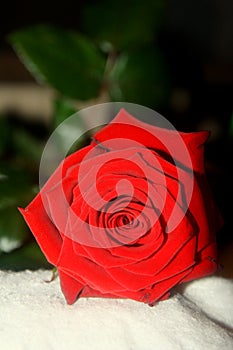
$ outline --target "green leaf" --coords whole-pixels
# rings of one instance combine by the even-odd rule
[[[66,31],[46,25],[39,25],[14,32],[9,37],[10,41],[21,59],[37,80],[49,84],[60,92],[66,96],[77,99],[84,100],[98,96],[102,81],[105,63],[105,58],[97,49],[90,40],[73,31]]]
[[[114,66],[110,75],[110,95],[114,101],[123,101],[141,104],[152,108],[156,108],[164,105],[167,101],[170,91],[170,87],[168,71],[165,60],[159,50],[148,48],[144,48],[140,50],[134,50],[130,52],[121,54],[118,58]]]
[[[0,269],[18,271],[28,269],[35,270],[41,268],[46,268],[48,269],[53,267],[47,261],[36,242],[31,242],[26,245],[19,249],[18,249],[11,253],[5,254],[0,254]]]
[[[161,25],[165,11],[165,4],[163,0],[144,0],[143,2],[140,0],[119,0],[114,2],[110,2],[107,0],[102,0],[95,4],[91,4],[84,9],[83,22],[85,32],[89,33],[95,40],[104,44],[104,47],[106,47],[105,43],[111,43],[116,50],[128,49],[134,47],[138,47],[147,43],[152,43]]]

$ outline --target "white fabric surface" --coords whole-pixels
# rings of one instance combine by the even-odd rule
[[[26,271],[17,273],[0,271],[0,350],[32,350],[54,350],[91,350],[162,350],[177,349],[194,350],[233,349],[233,281],[214,276],[194,281],[176,291],[175,295],[168,300],[158,303],[154,307],[150,307],[145,304],[128,300],[104,299],[97,298],[81,299],[71,306],[67,305],[61,292],[58,278],[50,283],[44,282],[51,277],[50,271]]]

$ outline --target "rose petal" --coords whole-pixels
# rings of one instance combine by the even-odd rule
[[[73,304],[76,300],[78,296],[79,295],[80,295],[84,287],[84,285],[60,269],[58,270],[59,274],[60,282],[61,289],[65,297],[68,304]]]
[[[150,288],[144,291],[144,299],[139,301],[143,301],[150,305],[154,305],[154,303],[167,297],[167,292],[169,291],[181,281],[188,275],[189,275],[192,270],[192,268],[188,268],[188,269],[182,272],[162,281],[158,283],[156,283]]]
[[[198,260],[192,271],[182,282],[184,282],[203,277],[207,276],[214,273],[217,269],[218,268],[217,259],[216,246],[215,241],[204,248],[199,254],[197,258]]]
[[[68,210],[70,206],[72,198],[72,189],[76,184],[76,178],[69,177],[55,185],[52,189],[48,190],[45,194],[48,204],[48,208],[51,219],[58,230],[60,232],[64,234],[66,226],[68,215]]]
[[[159,273],[155,272],[155,274],[148,274],[147,271],[149,270],[145,270],[143,274],[138,274],[132,271],[130,273],[126,267],[118,268],[109,268],[108,273],[117,281],[124,286],[126,290],[133,291],[142,289],[154,284],[160,282],[178,274],[186,270],[195,264],[195,259],[194,261],[196,241],[195,236],[193,236],[179,252],[170,260],[169,264],[167,264],[165,269],[161,270],[161,266],[157,266]],[[148,262],[151,263],[151,259],[148,259]],[[134,267],[131,265],[132,269]],[[140,262],[137,263],[140,264]]]
[[[36,197],[26,209],[19,208],[19,210],[23,216],[29,227],[33,233],[41,249],[49,262],[55,265],[59,257],[62,244],[62,238],[59,232],[49,218],[45,209],[40,195],[37,195]]]
[[[186,277],[192,270],[192,268],[190,268],[166,280],[156,283],[152,286],[148,288],[137,291],[130,291],[126,289],[127,290],[117,291],[113,293],[118,297],[123,298],[129,298],[137,301],[146,303],[150,305],[150,306],[154,305],[155,302],[158,301],[166,299],[169,295],[169,291],[176,285]]]
[[[171,260],[175,257],[177,253],[183,249],[194,233],[194,229],[190,221],[185,216],[178,228],[176,228],[174,232],[167,234],[164,242],[160,249],[148,259],[141,261],[132,265],[128,265],[124,268],[130,272],[141,275],[145,274],[152,275],[158,274],[162,270],[168,265]],[[193,258],[193,251],[188,251],[187,257],[190,253]]]
[[[178,162],[189,168],[192,165],[194,171],[204,173],[203,154],[203,145],[209,136],[209,132],[206,131],[189,133],[179,132],[173,130],[162,128],[142,122],[131,115],[123,109],[121,109],[115,118],[109,124],[94,135],[94,139],[96,139],[100,142],[104,142],[108,140],[119,139],[123,139],[127,140],[131,139],[142,144],[142,145],[166,154],[172,156]],[[187,147],[189,155],[191,159],[191,164],[190,163],[188,157],[184,157],[184,147]],[[118,149],[125,148],[125,140],[122,145],[118,142],[116,142],[116,146]],[[168,147],[172,151],[168,152]],[[112,141],[110,145],[114,145]],[[106,142],[106,147],[109,145]]]
[[[74,253],[73,247],[73,243],[67,236],[64,240],[62,248],[62,252],[57,266],[64,271],[70,274],[74,274],[79,277],[88,285],[92,288],[97,290],[103,293],[108,293],[114,291],[119,291],[124,288],[110,276],[106,270],[89,259],[85,258]]]
[[[139,256],[143,260],[151,255],[157,251],[161,246],[163,242],[164,238],[161,232],[161,229],[158,224],[154,229],[153,232],[149,233],[145,236],[140,238],[138,242],[140,244],[137,246],[132,245],[126,246],[121,246],[113,248],[107,249],[103,249],[82,245],[82,246],[78,243],[74,242],[73,245],[74,252],[79,255],[89,258],[97,264],[106,268],[112,267],[123,266],[130,264],[139,260]],[[160,234],[157,232],[160,231]]]

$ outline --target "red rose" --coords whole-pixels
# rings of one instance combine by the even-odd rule
[[[56,266],[59,272],[61,287],[68,303],[73,303],[79,297],[92,296],[129,298],[152,305],[155,301],[167,298],[172,287],[183,282],[211,274],[216,270],[216,250],[215,235],[221,224],[221,219],[208,188],[204,169],[203,146],[208,136],[208,132],[182,133],[153,126],[135,119],[122,109],[111,123],[95,134],[90,145],[74,153],[66,158],[47,182],[41,191],[25,210],[20,210],[49,262]]]

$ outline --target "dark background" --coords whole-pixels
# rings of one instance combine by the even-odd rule
[[[204,0],[200,1],[190,0],[172,0],[164,1],[165,9],[161,17],[160,31],[154,40],[154,44],[158,46],[166,59],[170,81],[171,92],[167,103],[159,108],[159,112],[171,121],[178,130],[188,131],[208,129],[212,132],[206,148],[206,165],[211,185],[219,207],[226,224],[217,237],[220,249],[226,249],[233,243],[233,237],[231,224],[232,208],[230,204],[233,196],[232,179],[230,169],[232,161],[232,135],[230,135],[230,127],[233,109],[232,103],[233,71],[233,30],[232,26],[233,10],[233,2],[229,0]],[[100,4],[104,1],[65,1],[61,2],[20,0],[16,2],[11,1],[5,2],[0,15],[0,83],[35,81],[19,60],[12,48],[5,39],[10,32],[39,23],[46,23],[80,31],[86,34],[83,22],[83,15],[85,8],[92,4]],[[124,2],[118,1],[119,5],[124,12]],[[129,1],[132,5],[132,13],[134,10],[133,1]],[[119,17],[119,31],[122,21]],[[142,6],[147,6],[147,1],[144,1]]]

